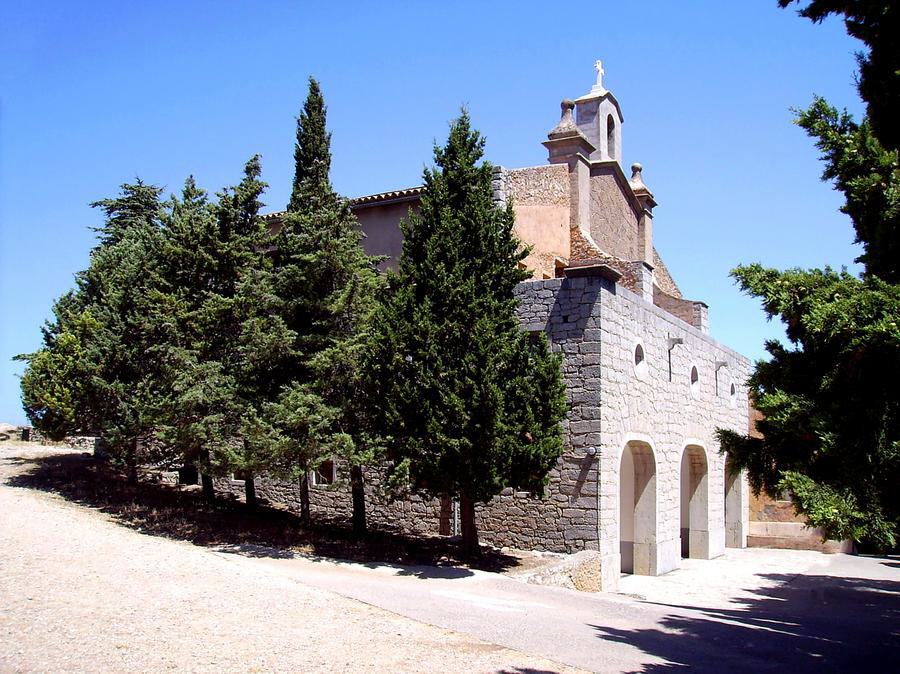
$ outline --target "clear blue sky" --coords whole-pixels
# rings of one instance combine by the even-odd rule
[[[246,2],[93,2],[5,3],[0,13],[0,421],[23,422],[14,354],[35,350],[53,299],[73,285],[73,274],[86,266],[100,216],[87,203],[117,194],[118,185],[136,177],[176,191],[189,173],[211,192],[237,181],[246,158],[261,153],[269,210],[283,209],[289,193],[295,120],[310,73],[322,81],[333,138],[333,180],[339,192],[353,196],[418,184],[435,139],[442,141],[461,104],[468,105],[474,124],[486,135],[489,160],[510,167],[544,164],[547,155],[540,143],[558,120],[560,99],[585,94],[594,80],[593,61],[605,61],[605,83],[622,104],[624,163],[642,162],[645,180],[656,195],[655,244],[687,297],[709,302],[712,335],[753,359],[763,356],[763,340],[783,335],[778,324],[767,324],[756,300],[740,295],[727,274],[738,263],[756,261],[778,268],[849,265],[858,254],[849,220],[837,212],[842,198],[819,179],[821,168],[813,143],[791,121],[790,106],[806,106],[815,92],[858,114],[861,108],[853,85],[857,44],[836,19],[817,26],[768,0],[752,2],[603,2],[549,5],[543,2],[364,3]]]

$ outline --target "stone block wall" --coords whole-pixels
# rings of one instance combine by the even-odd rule
[[[442,525],[447,528],[450,515],[442,505],[439,499],[430,499],[415,495],[392,500],[382,491],[383,475],[377,468],[366,468],[365,473],[367,517],[369,525],[373,528],[415,535],[436,535],[442,533]],[[349,474],[345,465],[338,463],[336,467],[336,478],[331,485],[310,485],[310,509],[313,517],[351,519],[352,507]],[[298,483],[262,476],[255,479],[257,498],[285,505],[294,512],[300,512],[300,489]],[[215,490],[243,497],[245,485],[243,480],[220,478],[215,481]]]
[[[482,540],[500,546],[563,552],[600,551],[604,589],[615,589],[620,569],[620,469],[623,451],[633,441],[645,448],[641,466],[653,472],[650,507],[645,513],[652,525],[652,542],[642,549],[649,573],[663,573],[681,564],[682,458],[687,449],[704,460],[708,470],[704,480],[705,500],[691,504],[691,516],[704,515],[691,526],[691,554],[712,557],[724,552],[726,475],[714,434],[717,427],[744,431],[748,426],[747,379],[750,362],[698,330],[606,278],[592,276],[524,282],[516,288],[521,323],[526,330],[545,332],[554,351],[562,355],[569,411],[563,425],[565,452],[552,470],[544,494],[533,496],[508,490],[475,511]],[[372,467],[366,472],[368,517],[372,526],[419,534],[452,533],[454,514],[449,502],[412,496],[391,503],[381,491],[382,475]],[[311,508],[316,515],[350,518],[349,478],[340,466],[335,484],[311,487]],[[259,478],[256,491],[261,498],[299,508],[298,486]],[[731,507],[746,512],[745,489],[730,494]],[[216,487],[242,495],[243,482],[221,479]],[[642,345],[643,366],[635,367],[635,348]],[[691,369],[697,368],[697,382],[691,383]]]
[[[601,366],[603,374],[602,417],[600,542],[605,574],[618,571],[620,559],[619,525],[620,521],[619,474],[623,452],[630,442],[651,449],[655,466],[655,491],[656,515],[652,537],[655,548],[651,573],[663,573],[679,566],[681,553],[681,464],[688,446],[705,455],[708,472],[703,506],[707,521],[697,525],[697,535],[706,539],[704,556],[713,557],[725,552],[725,459],[720,453],[714,430],[722,427],[745,433],[748,422],[747,380],[750,366],[748,359],[716,342],[707,334],[646,301],[626,289],[602,279],[590,280],[603,286],[597,312],[602,318],[602,351]],[[643,357],[642,366],[636,366],[636,349],[640,344]],[[746,503],[737,503],[739,510],[746,510]],[[692,382],[692,369],[696,368],[697,378]],[[738,511],[730,516],[742,517]]]

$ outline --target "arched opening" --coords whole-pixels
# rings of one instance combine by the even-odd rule
[[[634,441],[628,443],[623,452],[620,464],[619,485],[619,516],[621,567],[622,572],[646,575],[656,574],[656,466],[652,448],[646,443]]]
[[[708,469],[705,451],[700,446],[688,445],[684,451],[681,463],[681,557],[709,559],[709,512],[708,489]]]
[[[613,116],[611,114],[607,116],[607,154],[610,159],[617,159],[616,147],[615,124]]]

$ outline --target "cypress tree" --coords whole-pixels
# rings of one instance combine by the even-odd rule
[[[267,466],[267,456],[252,443],[243,428],[256,417],[256,409],[266,401],[274,371],[284,358],[291,340],[277,311],[266,250],[270,237],[259,215],[264,184],[260,179],[259,157],[254,157],[245,165],[244,178],[237,186],[223,190],[212,205],[189,178],[180,198],[171,200],[171,215],[165,224],[165,266],[170,292],[159,300],[159,323],[172,326],[166,357],[170,385],[159,435],[186,461],[201,469],[204,494],[213,497],[212,477],[236,472],[245,473],[248,505],[255,505],[254,474]]]
[[[560,424],[566,407],[559,357],[551,353],[544,333],[528,336],[518,324],[513,288],[529,275],[519,265],[528,252],[513,235],[514,215],[511,203],[501,207],[493,202],[490,163],[481,162],[485,141],[471,127],[466,111],[452,124],[446,146],[434,148],[436,169],[425,171],[421,215],[412,214],[402,226],[404,241],[399,273],[390,279],[391,294],[376,315],[367,367],[366,385],[375,425],[383,436],[391,483],[434,496],[459,495],[464,551],[479,552],[474,505],[488,500],[506,487],[539,491],[563,449]]]
[[[275,286],[287,327],[296,334],[293,359],[283,370],[281,395],[269,408],[257,432],[269,438],[281,458],[282,469],[300,480],[303,520],[309,520],[309,472],[331,456],[340,455],[349,463],[353,498],[353,524],[356,534],[365,533],[365,510],[362,466],[373,458],[372,447],[364,432],[364,411],[356,394],[364,336],[382,281],[376,270],[377,259],[367,256],[361,246],[361,233],[347,201],[335,192],[330,181],[330,135],[326,129],[326,110],[318,82],[310,77],[308,95],[298,118],[295,152],[296,164],[292,195],[274,246]]]

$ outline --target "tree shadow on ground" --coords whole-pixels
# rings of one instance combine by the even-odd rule
[[[776,585],[755,591],[757,596],[741,600],[732,608],[714,609],[662,604],[675,611],[660,620],[658,628],[631,630],[592,625],[600,638],[630,645],[664,662],[644,665],[641,672],[670,672],[688,669],[699,672],[747,672],[788,671],[794,674],[805,672],[877,672],[894,670],[900,656],[900,581],[783,574],[759,574]]]
[[[408,567],[400,572],[419,577],[459,578],[472,575],[471,569],[502,571],[516,566],[521,562],[514,556],[487,547],[479,557],[465,557],[455,540],[437,537],[416,537],[385,529],[372,529],[362,540],[354,535],[349,521],[341,518],[316,517],[310,526],[304,527],[298,515],[285,509],[263,503],[253,511],[231,494],[218,494],[214,502],[206,502],[198,487],[182,487],[144,481],[128,486],[124,474],[107,462],[87,454],[62,453],[32,459],[19,456],[3,457],[7,465],[33,464],[31,468],[6,480],[10,486],[56,493],[69,501],[100,510],[119,523],[145,534],[187,541],[224,552],[247,556],[284,559],[302,555],[362,562],[375,566],[386,564]]]

